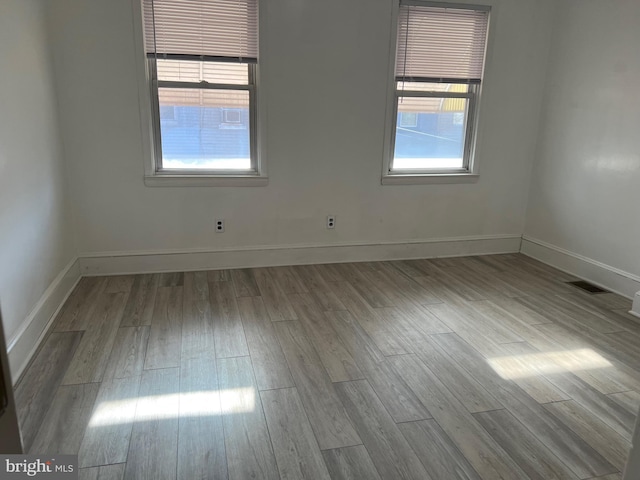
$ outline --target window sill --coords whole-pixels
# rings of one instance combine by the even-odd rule
[[[144,177],[144,184],[149,187],[207,187],[211,186],[218,187],[247,187],[264,186],[268,185],[268,177],[264,176],[249,176],[195,175],[148,175]]]
[[[479,174],[469,173],[442,173],[440,174],[395,174],[383,176],[381,181],[382,185],[410,185],[433,184],[447,184],[470,183],[476,183],[479,178]]]

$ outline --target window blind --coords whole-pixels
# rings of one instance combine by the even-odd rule
[[[258,55],[258,44],[257,33],[258,23],[257,0],[142,0],[144,13],[145,46],[148,55],[166,58],[202,57],[221,61],[228,60],[241,60],[245,62],[255,62]]]
[[[225,108],[249,108],[249,92],[244,90],[194,89],[166,88],[159,88],[158,95],[160,106],[179,106]]]
[[[485,10],[458,8],[448,8],[418,5],[407,2],[400,5],[398,21],[398,30],[395,74],[398,80],[422,80],[478,83],[481,79],[482,75],[488,24],[489,11]]]

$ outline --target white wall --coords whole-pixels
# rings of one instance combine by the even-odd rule
[[[39,0],[2,0],[0,4],[0,172],[0,299],[7,342],[14,337],[45,292],[74,256],[74,249],[69,209],[65,196],[65,172],[57,120],[56,103],[50,57],[47,45],[44,10]]]
[[[630,296],[640,287],[640,150],[640,27],[640,3],[636,0],[618,0],[611,2],[596,0],[567,0],[559,4],[553,36],[537,157],[534,169],[525,232],[528,236],[635,276],[638,281],[628,281],[625,293]],[[605,267],[591,273],[595,280],[606,279]]]
[[[551,0],[524,1],[496,0],[492,26],[495,40],[489,54],[482,109],[479,155],[481,177],[477,184],[457,185],[380,186],[382,158],[391,7],[394,0],[272,0],[261,2],[261,41],[262,95],[266,96],[268,187],[150,188],[143,184],[143,140],[141,135],[136,70],[137,61],[131,0],[59,0],[48,3],[64,142],[68,163],[80,253],[184,250],[248,246],[386,242],[486,235],[520,235],[522,231],[530,164],[533,159],[554,5]],[[213,218],[226,218],[226,234],[213,234]],[[337,228],[331,232],[325,229],[325,215],[337,214]]]

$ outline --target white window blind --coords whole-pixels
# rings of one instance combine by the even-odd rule
[[[489,17],[488,10],[423,6],[407,2],[400,5],[398,24],[398,31],[395,74],[398,80],[448,81],[452,83],[463,81],[472,83],[481,81]]]
[[[258,23],[257,0],[143,0],[144,16],[145,42],[147,54],[165,58],[178,57],[202,57],[221,60],[226,59],[239,59],[245,62],[255,62],[258,55],[257,27]]]

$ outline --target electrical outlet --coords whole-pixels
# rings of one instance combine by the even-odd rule
[[[334,229],[335,227],[336,221],[336,217],[332,215],[328,215],[330,216],[327,216],[327,229]]]
[[[225,230],[224,219],[216,219],[215,222],[215,232],[218,233],[224,233]]]

